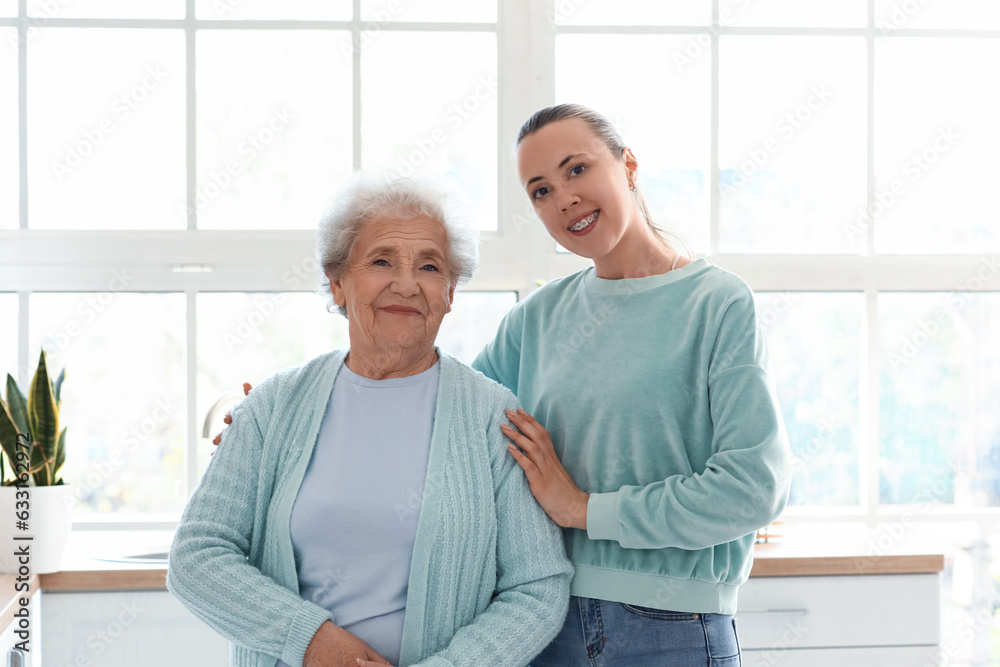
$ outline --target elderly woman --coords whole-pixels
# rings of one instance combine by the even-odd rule
[[[534,500],[501,432],[504,410],[518,407],[512,393],[434,347],[442,317],[450,311],[456,285],[472,276],[477,258],[477,234],[451,212],[443,195],[409,179],[381,180],[357,179],[321,220],[316,250],[334,306],[349,322],[350,349],[327,353],[297,368],[284,370],[261,383],[234,410],[230,427],[186,508],[171,550],[166,585],[188,608],[231,642],[230,665],[312,667],[376,664],[447,666],[526,665],[555,636],[566,613],[571,571],[558,529]]]

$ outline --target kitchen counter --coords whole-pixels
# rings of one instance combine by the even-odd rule
[[[165,588],[166,567],[164,563],[132,562],[110,560],[126,555],[168,551],[172,536],[172,531],[130,531],[126,533],[113,531],[77,531],[71,534],[60,572],[39,575],[41,590],[61,591],[80,590],[136,590]]]
[[[754,562],[750,577],[901,574],[936,573],[945,568],[945,544],[935,544],[931,534],[924,534],[923,527],[912,526],[901,531],[891,524],[877,529],[869,529],[837,524],[788,527],[787,534],[755,545]],[[784,526],[771,528],[770,533],[785,533]]]
[[[927,531],[914,525],[902,533],[890,526],[873,529],[837,524],[824,525],[772,527],[770,533],[784,534],[755,545],[755,557],[751,577],[937,573],[945,567],[944,545],[927,540]],[[61,572],[32,576],[32,591],[119,590],[164,589],[166,569],[164,564],[123,562],[100,559],[132,554],[162,551],[169,545],[171,533],[164,531],[128,532],[77,531],[72,534]],[[8,625],[15,606],[14,575],[0,575],[0,630]]]

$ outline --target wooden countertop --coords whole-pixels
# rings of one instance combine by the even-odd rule
[[[838,525],[796,526],[771,531],[788,533],[772,542],[756,544],[751,577],[926,573],[941,572],[945,567],[944,544],[929,544],[927,539],[894,539],[890,544],[884,539],[885,531]],[[109,532],[83,532],[74,534],[61,572],[39,575],[39,589],[51,591],[165,589],[166,566],[155,564],[132,564],[102,560],[72,554],[104,555],[164,550],[170,542],[170,532],[150,532],[129,533],[127,547],[114,544],[122,535]],[[0,597],[7,592],[0,588]]]
[[[866,556],[822,556],[788,557],[768,553],[768,545],[758,545],[750,577],[841,575],[932,573],[944,570],[945,558],[943,554],[925,554]],[[153,566],[141,569],[132,566],[101,569],[80,569],[40,575],[39,589],[51,591],[165,589],[166,568]]]
[[[758,542],[755,547],[751,577],[935,573],[945,568],[945,556],[953,547],[951,541],[933,526],[911,524],[905,527],[895,524],[881,524],[874,528],[855,524],[832,523],[828,524],[799,524],[770,526],[770,535],[779,534],[765,543]]]
[[[902,538],[886,539],[886,535],[898,535],[891,527],[874,529],[836,525],[771,530],[788,534],[770,542],[756,544],[751,577],[846,575],[934,573],[943,571],[948,544],[930,538],[916,529]],[[60,572],[32,576],[31,591],[73,591],[156,590],[165,588],[166,567],[161,564],[126,563],[98,559],[103,556],[163,550],[170,541],[170,532],[124,533],[85,531],[73,534]],[[15,575],[0,575],[0,631],[12,621],[21,593],[15,593]]]
[[[930,573],[944,570],[945,558],[943,554],[915,554],[864,556],[805,556],[783,555],[788,550],[782,545],[761,544],[756,546],[754,563],[750,577]],[[40,589],[49,591],[165,589],[166,567],[153,565],[141,567],[123,564],[107,563],[94,568],[68,570],[56,573],[38,575]]]
[[[771,542],[755,544],[752,577],[932,573],[943,571],[947,541],[930,538],[920,530],[911,530],[902,537],[891,526],[875,529],[837,525],[827,525],[771,530],[788,533]],[[134,532],[113,532],[81,531],[72,534],[61,572],[31,576],[31,591],[72,591],[165,590],[166,566],[153,563],[123,563],[99,558],[130,553],[141,553],[164,550],[170,541],[171,533],[162,531]],[[22,593],[15,592],[15,575],[0,575],[0,631],[10,625]]]
[[[945,565],[944,553],[909,554],[837,555],[802,555],[801,550],[785,544],[755,544],[755,557],[750,577],[889,574],[937,573],[943,570]]]
[[[40,580],[39,589],[49,591],[98,590],[120,590],[165,589],[166,566],[149,566],[139,567],[122,564],[122,567],[115,567],[116,564],[108,563],[109,567],[105,569],[81,569],[38,575]]]

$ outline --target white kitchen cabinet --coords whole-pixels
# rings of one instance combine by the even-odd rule
[[[46,667],[192,667],[215,667],[228,664],[228,643],[186,609],[167,591],[47,592],[41,594],[41,652]]]
[[[796,576],[792,577],[751,577],[740,590],[737,623],[744,667],[818,667],[850,665],[854,667],[922,667],[939,664],[940,626],[940,574],[891,574],[885,575]]]
[[[884,647],[873,648],[806,649],[782,652],[766,651],[743,651],[742,667],[931,667],[936,667],[939,663],[933,660],[932,655],[936,655],[924,647]]]
[[[755,545],[754,567],[748,582],[741,588],[737,621],[745,667],[936,667],[940,664],[940,579],[945,563],[944,555],[901,540],[897,546],[902,553],[869,554],[881,534],[877,529],[839,528],[825,524],[814,528],[795,526],[780,542]],[[79,531],[72,536],[67,558],[62,572],[41,576],[40,611],[33,635],[41,644],[44,667],[214,667],[228,664],[228,643],[195,617],[163,588],[166,570],[89,559],[88,553],[124,553],[120,532]],[[128,535],[130,548],[150,551],[169,543],[172,536],[161,532]],[[914,529],[906,538],[920,536]]]
[[[737,618],[744,667],[921,667],[940,664],[940,574],[898,574],[773,577],[753,577],[741,588]],[[228,663],[228,643],[189,612],[168,591],[145,591],[69,592],[40,592],[40,618],[34,634],[46,667],[176,667],[213,667]]]

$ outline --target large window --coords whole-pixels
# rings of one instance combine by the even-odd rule
[[[994,194],[1000,145],[1000,10],[995,2],[793,1],[702,0],[682,3],[595,0],[256,2],[21,2],[0,3],[0,246],[1,369],[27,381],[40,346],[68,371],[66,408],[71,437],[67,475],[89,480],[77,521],[172,522],[206,461],[205,420],[241,383],[344,343],[343,321],[325,312],[311,255],[312,229],[326,199],[352,171],[363,167],[445,176],[465,194],[484,233],[482,268],[448,318],[441,345],[470,360],[509,306],[543,281],[583,267],[586,262],[556,250],[537,222],[512,170],[509,146],[529,113],[552,102],[581,101],[609,115],[639,157],[641,185],[655,217],[709,260],[742,276],[757,292],[797,464],[788,517],[858,517],[873,522],[912,511],[953,519],[979,516],[1000,504],[997,352],[1000,226]],[[99,476],[115,447],[128,449],[128,463]],[[139,486],[149,470],[159,481]]]

